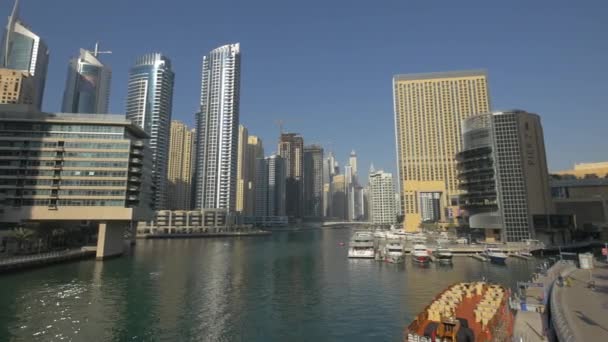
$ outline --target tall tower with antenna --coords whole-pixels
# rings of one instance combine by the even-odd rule
[[[24,23],[19,19],[19,1],[16,0],[10,15],[1,47],[2,51],[0,54],[0,68],[17,70],[27,74],[27,76],[32,78],[33,86],[33,103],[39,110],[42,105],[49,58],[49,52],[45,42]]]
[[[73,113],[103,114],[108,112],[111,76],[111,70],[108,66],[103,64],[98,58],[100,54],[109,54],[113,52],[109,51],[99,51],[99,42],[96,42],[93,50],[80,49],[80,53],[78,57],[72,58],[69,63],[65,89],[63,99],[62,112]]]

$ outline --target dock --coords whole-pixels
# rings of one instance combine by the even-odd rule
[[[479,254],[471,254],[470,256],[475,259],[482,262],[486,262],[489,261],[488,258],[485,257]]]
[[[532,259],[532,257],[528,256],[521,255],[516,253],[515,253],[508,255],[511,257],[520,258],[518,259],[528,260]]]

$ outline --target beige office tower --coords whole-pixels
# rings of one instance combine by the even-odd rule
[[[0,104],[34,104],[35,98],[33,79],[28,72],[17,70],[2,68],[0,68]]]
[[[432,222],[445,223],[457,216],[457,206],[458,186],[455,155],[461,148],[461,123],[463,119],[478,113],[484,113],[490,111],[490,105],[486,73],[482,71],[458,71],[453,72],[403,75],[396,75],[393,81],[396,145],[400,191],[403,199],[404,227],[407,231],[415,231],[419,229],[422,222]]]
[[[250,177],[247,167],[248,161],[248,130],[242,125],[238,125],[238,139],[237,162],[237,178],[236,201],[236,211],[243,213],[245,206],[247,189]]]
[[[248,181],[245,185],[245,201],[243,211],[245,215],[254,216],[256,203],[256,187],[255,178],[258,159],[264,159],[264,151],[262,141],[259,137],[252,135],[248,136],[247,151],[247,158],[245,159],[245,163],[248,176]]]
[[[192,207],[192,182],[194,163],[194,146],[195,130],[190,128],[180,121],[174,120],[171,122],[170,135],[169,158],[167,171],[168,191],[168,209],[173,210],[190,210]]]

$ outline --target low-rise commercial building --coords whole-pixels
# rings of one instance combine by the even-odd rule
[[[101,258],[122,252],[125,229],[134,221],[146,220],[153,216],[150,189],[151,161],[146,147],[147,134],[122,116],[110,115],[42,113],[29,106],[7,105],[0,108],[0,220],[6,228],[16,227],[22,224],[53,223],[59,226],[89,222],[99,226],[97,256]]]
[[[157,211],[153,220],[138,225],[137,232],[138,236],[174,234],[190,234],[221,233],[230,232],[244,229],[249,227],[241,223],[240,216],[230,213],[225,209],[204,209],[191,211],[175,210],[165,210]]]

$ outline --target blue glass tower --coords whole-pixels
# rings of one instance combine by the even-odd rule
[[[62,112],[71,113],[82,113],[101,114],[108,113],[108,108],[110,92],[111,70],[97,59],[97,48],[93,53],[81,48],[79,57],[71,59],[69,64],[65,90],[63,99]]]
[[[126,113],[127,118],[142,128],[151,136],[149,143],[153,157],[153,200],[156,210],[166,209],[167,187],[167,167],[173,94],[174,78],[174,73],[171,68],[171,60],[160,53],[150,53],[138,58],[129,73]]]

